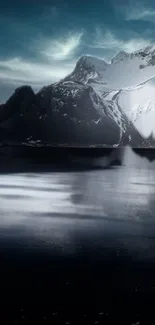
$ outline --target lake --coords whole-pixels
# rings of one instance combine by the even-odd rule
[[[150,324],[149,319],[154,316],[155,282],[155,162],[151,163],[145,158],[140,158],[127,147],[121,156],[122,166],[116,166],[100,169],[93,169],[60,171],[51,167],[51,171],[10,173],[0,173],[0,254],[1,266],[0,270],[1,280],[0,288],[3,295],[2,311],[0,317],[4,321],[10,321],[15,324],[28,320],[41,320],[46,323],[50,319],[53,324],[87,324]],[[97,159],[97,165],[106,167],[108,158]]]

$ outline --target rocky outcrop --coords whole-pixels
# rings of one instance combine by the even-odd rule
[[[11,140],[13,141],[22,140],[27,137],[31,133],[35,134],[36,131],[34,127],[34,123],[36,119],[36,98],[34,92],[30,86],[22,86],[24,87],[17,88],[12,96],[8,99],[6,103],[0,106],[0,136],[1,140]]]
[[[110,118],[106,115],[106,107],[90,86],[71,82],[61,82],[42,89],[37,95],[37,106],[40,112],[42,112],[42,119],[44,119],[46,126],[46,130],[48,130],[48,138],[57,143],[83,144],[87,145],[96,144],[107,144],[111,145],[119,141],[120,133],[118,125]]]
[[[124,138],[120,138],[121,131],[119,126],[112,117],[111,113],[112,105],[109,110],[109,104],[100,98],[89,84],[85,84],[69,81],[63,81],[43,88],[35,95],[31,87],[25,86],[18,88],[5,104],[0,106],[0,136],[2,141],[17,141],[21,142],[34,141],[39,141],[46,143],[89,146],[94,145],[104,145],[127,144],[140,143],[142,139],[124,113],[120,111],[124,125],[128,128],[128,133],[124,133]]]

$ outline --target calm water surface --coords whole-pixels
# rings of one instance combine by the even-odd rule
[[[72,244],[75,229],[84,233],[91,235],[102,232],[106,234],[114,234],[121,237],[126,234],[138,236],[137,240],[144,236],[148,236],[147,240],[154,234],[155,216],[155,168],[153,164],[132,154],[130,159],[124,160],[124,165],[109,169],[75,172],[63,172],[21,173],[0,175],[0,229],[10,231],[20,227],[20,232],[32,234],[44,240],[51,238],[58,244],[64,240],[64,236],[68,239],[63,242],[63,245]],[[135,162],[132,156],[136,158]],[[143,237],[143,246],[145,241]]]
[[[4,290],[12,288],[24,291],[29,287],[29,295],[40,289],[49,291],[54,294],[54,302],[47,312],[43,302],[41,310],[36,309],[33,316],[35,320],[41,317],[49,318],[61,315],[62,324],[73,321],[74,315],[83,323],[82,317],[90,317],[88,321],[103,323],[103,316],[105,324],[114,324],[114,313],[119,320],[119,324],[140,324],[148,321],[147,307],[152,308],[155,295],[155,178],[155,166],[144,159],[140,158],[127,150],[122,161],[123,165],[108,169],[76,172],[55,172],[0,174],[0,254],[2,265],[0,273],[3,278],[1,286]],[[14,310],[17,314],[12,313],[10,317],[19,320],[21,315],[16,316],[21,307],[19,302]],[[22,305],[30,307],[23,297],[20,292]],[[79,312],[76,303],[80,303]],[[25,312],[24,317],[31,316]],[[57,292],[60,299],[55,298]],[[40,317],[40,311],[45,310]]]

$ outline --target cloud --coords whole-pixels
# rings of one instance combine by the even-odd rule
[[[133,39],[129,39],[128,41],[123,41],[120,46],[121,50],[122,50],[126,51],[130,53],[140,49],[143,48],[147,47],[147,46],[151,45],[152,42],[150,40],[146,40],[142,38],[137,38]]]
[[[155,23],[155,10],[149,9],[150,8],[141,7],[143,8],[139,7],[141,8],[134,8],[131,10],[127,10],[127,12],[125,16],[125,20],[129,21],[132,20],[138,21],[139,20],[144,21],[151,22]]]
[[[65,38],[56,39],[52,40],[48,40],[45,42],[44,43],[44,48],[45,49],[41,50],[42,55],[51,60],[61,61],[62,60],[66,60],[73,57],[75,55],[79,48],[80,47],[83,34],[83,32],[79,32],[81,33],[70,34]]]
[[[108,50],[116,52],[124,50],[130,53],[145,47],[149,45],[151,45],[152,41],[148,39],[143,39],[142,37],[138,37],[137,35],[133,38],[131,38],[127,40],[123,40],[119,38],[113,33],[109,30],[105,30],[103,31],[97,27],[95,35],[95,39],[92,45],[89,46],[97,49],[101,49]]]
[[[128,21],[143,21],[155,23],[155,9],[148,6],[148,5],[141,2],[136,2],[135,4],[135,1],[131,0],[129,4],[128,5],[120,6],[122,7],[115,6],[116,12],[118,12],[118,11],[123,15],[125,20]]]
[[[21,59],[23,58],[12,58],[14,59],[4,60],[0,60],[0,80],[4,82],[8,82],[9,83],[18,85],[26,83],[36,87],[41,87],[44,85],[50,84],[59,80],[64,77],[73,70],[75,64],[74,60],[69,63],[63,64],[55,64],[53,61],[53,64],[47,64],[39,62],[35,63],[27,60],[28,61]]]
[[[147,9],[143,8],[139,8],[141,9],[132,9],[132,11],[128,12],[125,19],[129,21],[130,20],[141,20],[146,21],[155,22],[155,10],[151,10],[146,8]]]
[[[113,49],[117,48],[120,42],[117,38],[115,38],[112,32],[107,30],[106,29],[103,33],[100,28],[96,28],[96,32],[95,39],[94,43],[91,45],[89,46],[96,48],[109,49]]]
[[[8,59],[0,59],[0,80],[11,82],[14,84],[26,83],[38,85],[48,84],[59,80],[64,77],[74,69],[76,62],[76,58],[74,57],[80,45],[83,33],[68,34],[64,41],[63,38],[48,40],[40,39],[35,43],[31,46],[32,50],[36,56],[36,60],[34,61],[27,59],[25,59],[21,56],[15,57]]]
[[[73,71],[77,60],[77,56],[76,54],[79,49],[80,44],[83,33],[79,33],[69,34],[65,39],[54,39],[50,40],[39,39],[35,43],[34,39],[32,43],[26,46],[30,48],[33,53],[33,60],[28,58],[24,59],[21,51],[21,54],[8,59],[4,58],[0,58],[0,89],[5,87],[3,86],[8,84],[9,89],[16,88],[21,85],[28,84],[32,86],[36,90],[40,89],[42,86],[51,84],[60,80]],[[0,100],[5,99],[2,94]]]

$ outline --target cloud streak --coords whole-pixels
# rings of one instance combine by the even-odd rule
[[[125,5],[120,8],[116,7],[116,12],[118,12],[118,11],[123,14],[125,20],[128,21],[144,21],[148,22],[155,23],[155,9],[148,6],[141,2],[136,3],[132,1],[131,1],[129,5],[125,6]]]
[[[108,50],[116,52],[121,51],[121,50],[126,51],[130,53],[145,47],[152,44],[152,41],[148,39],[144,39],[141,37],[139,37],[131,38],[127,40],[123,40],[119,38],[113,33],[109,30],[106,30],[102,31],[101,29],[97,28],[96,30],[95,39],[92,45],[89,46],[98,49]]]
[[[25,83],[27,83],[33,86],[38,86],[38,88],[44,85],[50,84],[59,80],[64,77],[70,72],[71,72],[75,65],[75,61],[65,64],[55,64],[54,61],[51,65],[39,62],[37,63],[32,62],[27,60],[28,61],[21,59],[23,58],[12,58],[14,59],[6,60],[0,60],[0,80],[7,81],[10,83],[18,85]]]
[[[128,13],[126,15],[126,20],[138,20],[136,21],[140,20],[153,22],[155,23],[155,10],[153,10],[145,8],[140,8],[138,9],[134,9]]]
[[[33,51],[36,57],[35,62],[29,59],[25,59],[21,56],[16,56],[12,58],[8,59],[0,59],[0,81],[11,84],[17,86],[24,84],[28,84],[38,89],[44,85],[48,85],[54,82],[56,82],[63,78],[67,75],[74,69],[76,62],[76,54],[81,44],[81,39],[84,33],[80,33],[68,34],[66,38],[61,38],[49,40],[38,40],[38,42],[33,44]]]
[[[81,33],[70,34],[65,38],[66,37],[59,38],[61,39],[47,40],[44,44],[44,48],[41,52],[46,58],[50,60],[54,60],[59,61],[66,60],[73,57],[76,53],[76,52],[79,48],[80,47],[83,34],[83,32],[79,32]]]

